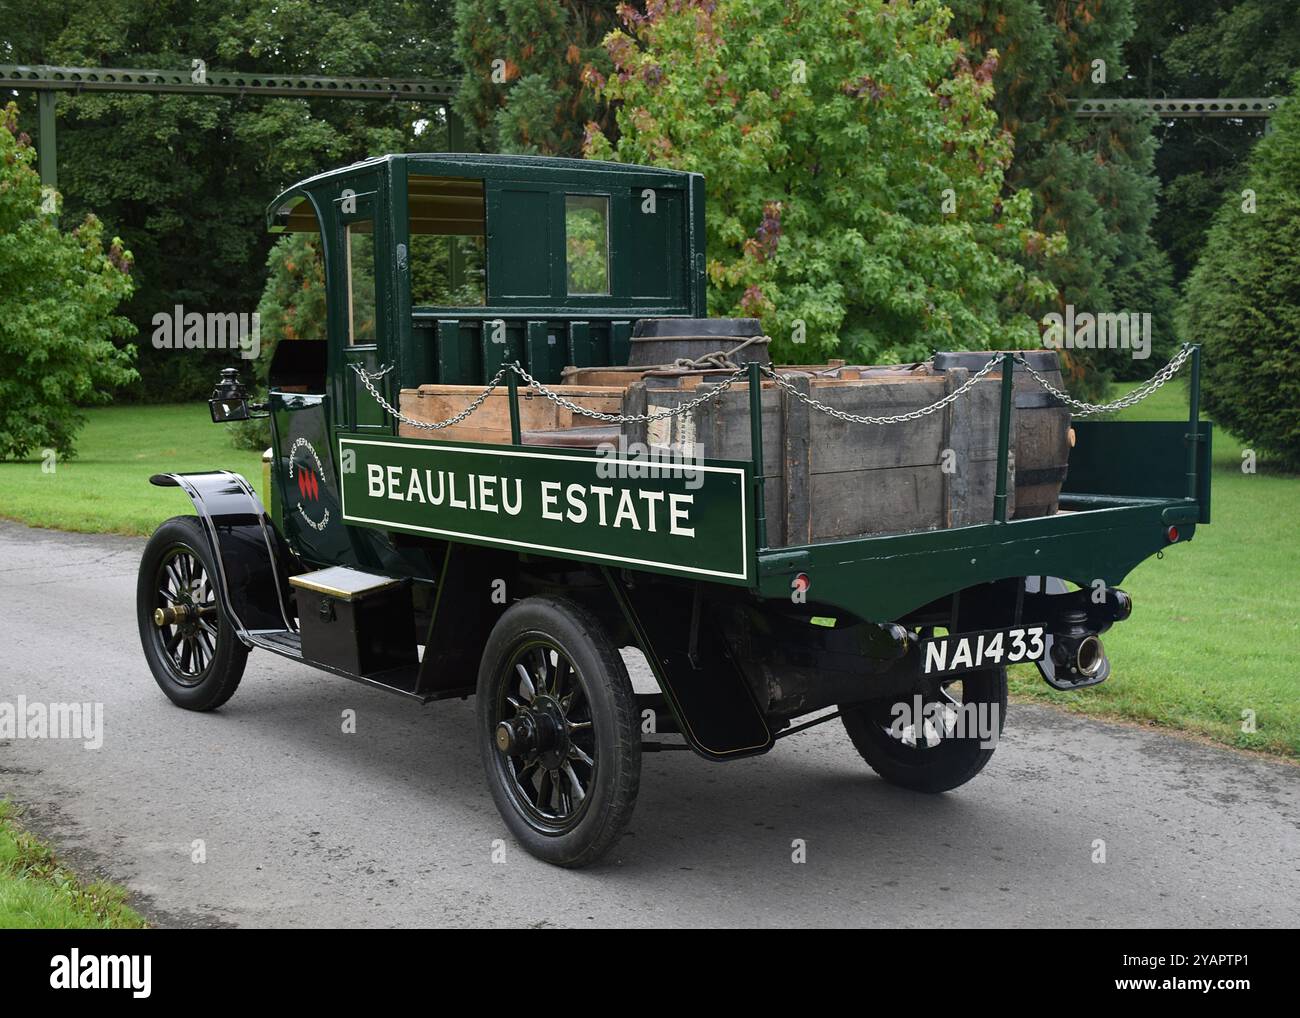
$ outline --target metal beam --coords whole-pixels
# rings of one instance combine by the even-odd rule
[[[1286,101],[1286,97],[1249,97],[1245,98],[1213,98],[1159,99],[1141,98],[1072,100],[1076,116],[1095,118],[1108,117],[1130,108],[1153,112],[1160,118],[1268,118],[1275,114]]]
[[[38,132],[39,142],[38,157],[40,178],[43,187],[57,189],[56,126],[55,108],[56,92],[39,92],[38,105]]]
[[[305,98],[322,97],[373,100],[449,102],[458,87],[457,79],[404,80],[379,78],[242,73],[221,71],[159,70],[66,67],[47,65],[0,65],[0,88],[79,92],[130,92],[160,94],[250,95]]]

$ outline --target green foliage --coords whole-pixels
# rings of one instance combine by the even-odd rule
[[[441,147],[442,113],[438,105],[315,99],[63,93],[58,98],[59,183],[70,215],[77,219],[93,209],[111,234],[121,235],[136,256],[135,294],[124,310],[141,335],[150,336],[152,316],[179,303],[195,312],[247,313],[257,305],[265,281],[260,272],[272,244],[262,213],[280,189],[308,175],[378,153]],[[11,62],[103,66],[190,68],[192,59],[204,59],[211,70],[389,77],[440,77],[452,72],[450,0],[414,4],[403,0],[226,0],[42,0],[40,15],[28,17],[29,4],[0,19],[12,33],[6,59]],[[228,355],[221,352],[156,350],[145,341],[140,356],[141,381],[129,391],[137,399],[205,398]],[[34,93],[24,92],[20,101],[34,115]]]
[[[130,333],[129,323],[114,312],[131,291],[131,255],[115,237],[105,252],[102,225],[91,215],[70,232],[61,231],[53,216],[42,211],[42,188],[33,164],[37,155],[27,136],[19,131],[17,106],[11,102],[0,114],[0,364],[0,458],[22,458],[32,449],[53,448],[61,458],[73,455],[75,433],[84,419],[76,407],[81,404],[107,400],[110,390],[133,379],[134,347],[118,348],[113,340]]]
[[[457,0],[455,16],[455,42],[464,74],[454,106],[465,122],[469,141],[490,152],[575,156],[581,152],[584,125],[593,120],[608,128],[611,117],[594,92],[582,86],[584,71],[589,66],[607,70],[610,62],[599,42],[612,26],[617,2],[605,0]]]
[[[1118,86],[1124,95],[1154,97],[1241,97],[1285,95],[1291,93],[1290,77],[1300,65],[1300,21],[1286,0],[1224,0],[1211,4],[1201,0],[1134,0],[1139,27],[1125,49],[1132,75]],[[1176,282],[1182,282],[1198,258],[1215,213],[1228,192],[1239,193],[1245,159],[1264,130],[1265,121],[1183,118],[1169,121],[1161,128],[1157,167],[1163,186],[1162,203],[1153,227],[1157,242],[1170,255]]]
[[[1182,315],[1186,338],[1204,344],[1203,373],[1206,409],[1216,420],[1259,449],[1273,453],[1291,467],[1300,466],[1300,103],[1291,102],[1274,119],[1274,130],[1259,141],[1250,158],[1244,184],[1254,192],[1257,212],[1245,212],[1240,195],[1228,195],[1215,218],[1202,256],[1188,281]],[[1300,72],[1291,83],[1300,87]]]
[[[1003,194],[1003,175],[1012,155],[1011,139],[997,130],[989,63],[972,67],[947,35],[948,11],[934,0],[794,3],[783,0],[725,0],[651,5],[647,16],[625,9],[626,30],[605,39],[615,70],[609,77],[590,75],[605,99],[617,100],[620,138],[615,147],[597,125],[591,124],[587,155],[699,171],[706,175],[711,313],[760,317],[775,342],[776,357],[803,361],[837,354],[875,362],[926,356],[933,350],[1033,345],[1037,332],[1025,309],[1049,300],[1053,288],[1017,262],[1026,251],[1050,249],[1049,239],[1029,228],[1031,196],[1024,190]],[[806,328],[806,347],[794,346],[800,321]]]
[[[1007,175],[1009,185],[1030,190],[1034,196],[1034,226],[1043,233],[1062,233],[1069,242],[1050,252],[1041,270],[1056,287],[1055,301],[1034,313],[1063,312],[1067,303],[1082,312],[1150,312],[1155,333],[1151,359],[1136,362],[1124,351],[1063,357],[1072,389],[1090,396],[1099,396],[1108,377],[1146,378],[1176,346],[1172,328],[1175,298],[1170,267],[1151,230],[1159,186],[1154,173],[1154,118],[1134,114],[1087,122],[1071,115],[1071,100],[1112,94],[1125,75],[1122,47],[1136,28],[1132,0],[1088,0],[1063,6],[1039,0],[948,0],[954,12],[953,29],[973,62],[999,53],[994,79],[1001,125],[1016,136],[1016,155]]]
[[[139,929],[147,926],[143,918],[127,905],[125,889],[98,881],[84,881],[58,858],[53,850],[19,825],[13,805],[7,800],[0,800],[0,929]]]

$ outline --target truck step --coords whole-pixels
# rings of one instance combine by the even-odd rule
[[[310,591],[344,601],[351,602],[405,584],[404,580],[360,571],[348,567],[335,566],[296,575],[289,578],[290,585],[299,589]]]

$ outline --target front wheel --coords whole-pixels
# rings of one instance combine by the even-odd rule
[[[146,659],[160,688],[175,703],[189,710],[208,711],[221,706],[232,696],[242,679],[248,652],[237,636],[216,594],[216,564],[197,517],[174,517],[160,525],[146,545],[139,569],[137,588],[138,627]]]
[[[593,863],[614,845],[631,817],[638,791],[641,748],[634,693],[620,654],[593,613],[566,598],[536,595],[519,602],[504,613],[491,632],[482,657],[477,686],[477,722],[482,759],[494,802],[513,835],[532,855],[558,866],[579,867]]]
[[[841,708],[843,723],[856,749],[878,775],[889,782],[912,790],[933,793],[948,791],[968,782],[988,763],[1002,730],[1007,704],[1007,672],[1003,667],[955,675],[910,698],[893,697]]]

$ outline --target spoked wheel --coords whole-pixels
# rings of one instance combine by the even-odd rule
[[[137,585],[138,624],[145,655],[158,685],[175,703],[192,710],[212,710],[227,701],[239,684],[248,652],[231,627],[217,598],[215,565],[199,523],[194,517],[177,517],[163,523],[149,540],[142,558]]]
[[[631,816],[639,784],[640,740],[633,694],[623,661],[596,618],[584,608],[566,599],[539,596],[520,601],[503,615],[490,635],[481,664],[477,691],[481,753],[493,799],[513,834],[534,856],[559,865],[577,867],[593,863],[615,843]]]
[[[936,793],[953,789],[969,781],[985,766],[996,748],[992,744],[1001,733],[1007,705],[1006,668],[998,668],[966,673],[936,683],[920,694],[920,712],[914,697],[891,697],[841,708],[843,724],[860,755],[886,781],[917,791]],[[899,703],[907,707],[903,714],[896,710]]]

